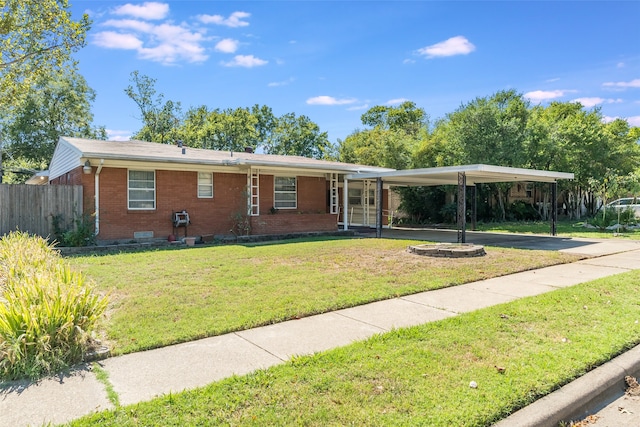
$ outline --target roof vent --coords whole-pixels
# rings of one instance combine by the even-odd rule
[[[254,151],[252,147],[251,147],[248,146],[244,148],[245,153],[253,153],[253,151]]]

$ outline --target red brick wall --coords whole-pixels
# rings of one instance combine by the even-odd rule
[[[102,240],[115,239],[133,239],[135,231],[153,231],[155,237],[164,237],[174,233],[172,218],[174,212],[185,210],[189,213],[191,222],[186,230],[189,235],[229,234],[234,223],[233,216],[245,212],[246,200],[244,194],[246,183],[246,175],[219,173],[214,173],[214,198],[197,198],[197,172],[168,171],[156,170],[156,210],[129,210],[127,198],[127,169],[104,168],[100,176],[100,233],[98,237]],[[185,229],[181,227],[175,231],[179,238],[184,235]]]
[[[189,235],[196,236],[219,234],[230,234],[235,222],[233,217],[246,212],[246,190],[247,178],[245,174],[214,173],[214,197],[210,199],[197,198],[197,172],[156,170],[156,210],[128,210],[127,169],[104,167],[100,174],[99,240],[129,240],[134,238],[134,232],[152,231],[155,238],[164,238],[174,233],[172,222],[173,212],[185,210],[189,213],[191,221],[187,231]],[[253,234],[274,234],[313,231],[333,231],[337,229],[337,216],[327,214],[326,181],[323,177],[297,177],[298,208],[291,210],[284,209],[273,215],[269,212],[274,203],[273,175],[260,175],[260,216],[251,218]],[[95,167],[92,174],[83,174],[80,167],[68,174],[51,181],[51,184],[80,184],[84,186],[85,212],[94,213],[94,181]],[[182,237],[185,232],[184,228],[177,228],[177,237]]]
[[[260,234],[283,234],[300,232],[319,231],[334,231],[338,230],[337,215],[322,213],[318,214],[308,213],[288,213],[284,211],[280,211],[275,214],[262,214],[261,216],[251,217],[251,234],[255,235]]]

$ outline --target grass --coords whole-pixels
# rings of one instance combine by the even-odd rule
[[[605,231],[601,231],[597,229],[585,228],[582,221],[577,221],[563,220],[557,222],[557,232],[559,236],[583,238],[610,238],[623,239],[640,240],[640,229],[628,230],[623,232]],[[515,222],[477,223],[477,230],[481,231],[511,233],[542,234],[548,235],[550,231],[550,223],[547,221],[521,221]]]
[[[488,426],[640,342],[640,295],[637,291],[640,280],[640,271],[634,271],[422,325],[375,336],[365,341],[312,356],[296,357],[286,364],[217,382],[206,387],[96,414],[72,422],[71,426],[208,425],[373,425]],[[477,389],[469,388],[470,381],[477,381]],[[503,374],[495,366],[505,367]]]
[[[408,244],[425,243],[388,239],[309,239],[275,244],[214,246],[182,250],[169,250],[101,256],[86,256],[69,259],[72,265],[94,280],[99,289],[110,294],[111,303],[105,324],[106,340],[114,354],[127,353],[230,332],[403,295],[460,284],[553,264],[575,261],[576,256],[556,252],[487,248],[487,255],[479,258],[449,259],[422,257],[406,253]]]
[[[116,407],[120,407],[119,396],[115,390],[109,379],[109,375],[107,371],[102,368],[98,363],[94,362],[91,366],[97,380],[102,383],[105,388],[107,395],[108,400]]]

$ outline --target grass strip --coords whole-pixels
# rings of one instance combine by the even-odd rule
[[[113,385],[110,381],[108,372],[101,367],[99,363],[94,362],[91,366],[97,380],[104,385],[107,395],[108,400],[116,407],[120,407],[119,396],[113,387]]]
[[[584,227],[584,221],[569,220],[557,221],[557,234],[564,237],[583,238],[600,238],[628,240],[640,240],[640,229],[630,229],[622,231],[618,230],[602,230]],[[505,222],[499,222],[477,223],[477,230],[482,231],[504,233],[515,233],[549,235],[550,226],[548,221],[507,221]]]
[[[487,426],[576,378],[640,342],[640,295],[637,291],[640,280],[639,270],[484,309],[416,327],[395,330],[352,345],[310,356],[297,357],[285,364],[217,382],[206,387],[96,414],[71,422],[72,426],[207,425],[372,425]],[[478,388],[469,388],[470,381],[477,382]]]
[[[453,259],[423,257],[407,253],[407,245],[425,242],[388,239],[308,239],[304,240],[255,245],[232,245],[205,247],[183,250],[168,250],[111,255],[75,257],[69,260],[73,265],[95,281],[99,289],[110,294],[111,303],[104,327],[108,335],[102,338],[111,348],[112,354],[122,354],[207,337],[418,292],[457,285],[539,267],[578,260],[577,256],[548,251],[487,248],[487,255],[479,258]]]

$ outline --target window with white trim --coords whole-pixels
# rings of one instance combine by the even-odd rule
[[[133,210],[153,210],[156,208],[155,193],[155,171],[150,171],[128,170],[128,209]]]
[[[213,173],[199,172],[198,175],[198,198],[213,198]]]
[[[297,194],[296,177],[276,176],[274,179],[274,188],[275,192],[274,197],[274,207],[278,209],[295,209],[297,206]]]

